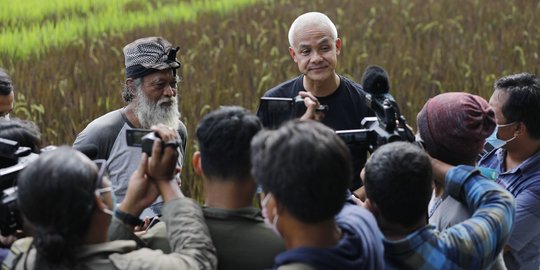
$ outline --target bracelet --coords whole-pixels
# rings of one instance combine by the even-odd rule
[[[128,225],[135,226],[140,226],[144,224],[144,222],[140,219],[128,213],[122,211],[118,209],[117,208],[114,212],[114,216],[118,219],[124,223]]]

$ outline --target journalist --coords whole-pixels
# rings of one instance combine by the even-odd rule
[[[11,253],[4,264],[4,268],[11,269],[214,269],[217,264],[215,253],[200,207],[190,199],[184,197],[174,178],[179,153],[177,149],[177,133],[163,126],[155,126],[151,129],[158,133],[162,139],[156,139],[150,159],[144,153],[137,169],[131,176],[125,198],[119,207],[115,210],[115,199],[108,176],[106,162],[97,160],[93,162],[81,153],[71,148],[64,146],[41,155],[34,163],[23,170],[19,177],[19,208],[26,219],[33,227],[33,238],[23,238],[14,243]],[[108,241],[107,236],[111,220],[113,229],[131,231],[138,222],[137,215],[156,199],[158,195],[162,196],[165,203],[163,210],[163,218],[167,225],[172,254],[164,254],[160,251],[143,248],[138,250],[135,241]]]

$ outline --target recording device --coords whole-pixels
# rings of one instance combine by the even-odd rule
[[[137,147],[141,147],[143,152],[150,156],[151,156],[152,152],[153,144],[156,138],[159,138],[159,134],[158,134],[151,130],[143,129],[126,129],[126,141],[128,146]]]
[[[299,95],[293,98],[269,97],[261,97],[259,107],[259,116],[262,123],[264,127],[272,128],[277,128],[284,122],[288,120],[301,117],[305,113],[307,109],[304,102],[304,98]],[[327,105],[320,105],[315,111],[325,112],[329,109]]]
[[[393,96],[389,94],[390,84],[387,73],[383,68],[373,65],[366,68],[362,77],[362,84],[366,93],[366,105],[376,115],[373,117],[366,117],[361,121],[362,129],[342,130],[335,131],[347,145],[360,145],[372,152],[381,145],[396,141],[404,141],[415,142],[415,136],[408,127],[405,117],[401,113],[399,107]],[[259,116],[264,126],[272,128],[278,127],[284,121],[301,116],[306,110],[302,97],[289,98],[261,97],[260,101],[259,110]],[[327,106],[324,110],[328,110]]]
[[[346,130],[340,130],[335,132],[348,144],[358,144],[366,146],[371,153],[375,149],[384,144],[396,141],[404,141],[415,142],[415,137],[411,130],[408,128],[405,117],[401,113],[398,105],[393,96],[389,94],[390,84],[387,73],[383,68],[373,65],[366,68],[362,77],[362,84],[366,93],[366,104],[374,113],[376,117],[365,117],[361,123],[364,129]]]
[[[5,236],[13,234],[18,230],[22,229],[22,219],[19,213],[17,202],[17,191],[16,180],[19,173],[29,164],[38,158],[38,154],[32,152],[30,148],[26,147],[20,147],[18,142],[6,139],[0,138],[0,188],[1,192],[0,203],[0,233]]]

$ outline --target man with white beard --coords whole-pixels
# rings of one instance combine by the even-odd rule
[[[180,114],[178,109],[177,90],[178,77],[176,71],[182,64],[175,58],[179,48],[173,48],[171,43],[161,37],[148,37],[136,40],[122,48],[125,56],[126,74],[125,85],[122,94],[124,100],[128,103],[125,107],[108,113],[92,121],[76,138],[73,146],[94,159],[103,159],[107,160],[110,173],[110,179],[119,204],[123,199],[126,193],[130,175],[136,170],[141,156],[141,148],[127,146],[126,130],[137,128],[148,129],[152,126],[161,123],[178,130],[181,139],[180,146],[178,165],[182,167],[184,153],[187,135],[186,126],[179,120]],[[142,216],[160,214],[161,203],[159,198],[151,209],[144,212]],[[134,225],[140,220],[133,217],[128,217]]]

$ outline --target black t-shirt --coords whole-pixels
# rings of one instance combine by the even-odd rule
[[[328,109],[322,122],[329,127],[335,130],[342,130],[359,129],[363,128],[361,123],[364,117],[373,115],[370,109],[366,106],[365,93],[361,85],[343,76],[340,76],[340,83],[337,90],[329,96],[323,97],[316,97],[321,105],[327,105]],[[285,82],[267,91],[264,95],[266,97],[282,97],[291,98],[297,96],[299,91],[305,91],[303,84],[303,75],[291,80]],[[363,185],[359,178],[359,173],[365,164],[367,156],[367,147],[356,144],[349,144],[348,146],[353,157],[353,163],[354,171],[351,189],[353,190]],[[260,110],[256,113],[260,117]]]

